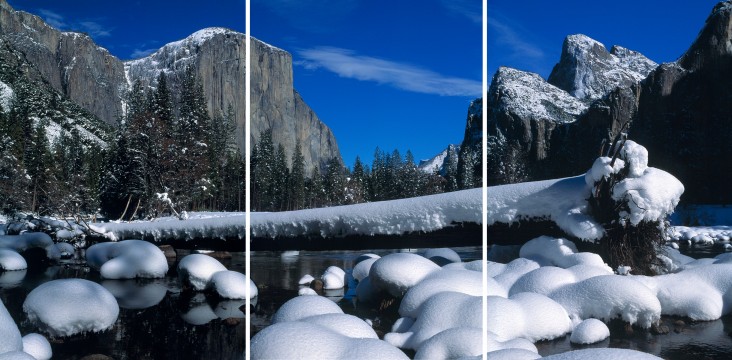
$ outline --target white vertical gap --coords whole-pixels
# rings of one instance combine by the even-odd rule
[[[483,316],[482,322],[483,332],[483,350],[482,354],[483,360],[487,360],[487,268],[487,177],[487,141],[486,137],[487,123],[487,94],[488,90],[487,73],[487,0],[483,0],[482,17],[482,47],[483,76],[482,81],[483,87],[481,96],[483,97],[482,106],[482,127],[483,131],[482,142],[482,161],[483,165],[482,172],[483,185],[482,198],[482,246],[483,268],[482,274],[483,278],[483,300],[482,304]]]
[[[245,272],[250,280],[251,272],[250,255],[251,251],[250,216],[250,188],[249,179],[251,178],[250,163],[250,148],[251,130],[250,126],[251,122],[251,57],[250,0],[245,0],[245,67],[245,137],[244,141],[245,149],[245,220]],[[251,286],[246,283],[245,336],[245,359],[251,359],[250,343],[251,331],[251,298],[250,294]]]

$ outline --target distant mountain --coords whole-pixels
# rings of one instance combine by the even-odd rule
[[[695,203],[732,203],[732,194],[728,190],[732,177],[732,163],[719,160],[732,158],[732,109],[730,102],[732,95],[732,30],[732,1],[722,1],[713,8],[697,38],[677,61],[656,66],[640,54],[616,47],[608,53],[600,44],[584,36],[571,35],[564,43],[562,56],[548,81],[566,93],[553,91],[551,96],[542,95],[548,86],[537,76],[518,92],[520,81],[505,75],[519,71],[499,70],[492,82],[488,96],[488,127],[487,131],[489,184],[495,184],[560,177],[580,174],[589,168],[605,142],[614,137],[621,131],[627,132],[630,138],[646,147],[650,153],[649,165],[666,170],[681,180],[687,189],[682,200]],[[566,94],[585,104],[584,108],[565,98]],[[508,79],[514,88],[504,86]]]
[[[245,141],[245,117],[248,110],[245,98],[245,34],[222,28],[209,28],[198,31],[184,39],[167,44],[147,57],[123,62],[98,45],[87,35],[74,32],[62,32],[49,25],[36,15],[14,10],[5,0],[0,0],[0,40],[6,52],[18,58],[19,65],[11,69],[3,82],[14,92],[18,75],[41,92],[52,91],[69,106],[83,112],[89,119],[75,123],[89,132],[104,137],[100,132],[108,132],[126,112],[126,94],[135,80],[140,80],[144,85],[155,86],[158,73],[165,71],[174,100],[179,96],[180,85],[186,66],[192,66],[202,83],[209,113],[224,111],[231,105],[237,125],[236,143],[243,154]],[[306,164],[310,169],[315,162],[322,166],[332,157],[340,158],[336,140],[328,127],[321,122],[292,86],[292,58],[288,53],[252,39],[252,120],[252,131],[255,142],[266,128],[272,128],[274,141],[285,146],[288,157],[293,153],[296,141],[300,141]],[[48,107],[46,101],[38,104],[38,112]],[[0,84],[0,105],[3,99],[2,90],[6,88]],[[18,66],[28,70],[17,73]],[[6,60],[8,67],[16,60]]]
[[[437,173],[444,176],[445,174],[444,162],[449,152],[453,151],[457,153],[459,150],[459,145],[450,144],[449,146],[438,154],[433,157],[429,159],[421,160],[418,165],[418,169],[425,173],[430,174]]]

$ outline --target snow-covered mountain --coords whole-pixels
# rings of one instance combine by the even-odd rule
[[[433,157],[429,159],[420,160],[418,165],[418,169],[428,174],[432,174],[436,172],[441,175],[445,176],[444,162],[450,151],[459,151],[460,147],[458,145],[450,144],[449,146],[439,153]]]
[[[628,87],[642,80],[659,65],[637,52],[616,45],[608,52],[603,44],[582,34],[578,34],[565,37],[560,62],[556,64],[548,79],[548,82],[566,91],[574,97],[584,100],[595,100],[603,97],[615,89],[621,87]]]

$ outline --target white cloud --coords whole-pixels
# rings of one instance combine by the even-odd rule
[[[477,24],[482,24],[482,2],[479,0],[441,0],[442,5],[448,10],[458,15],[467,17],[470,20]]]
[[[136,59],[145,57],[153,53],[159,49],[157,48],[150,48],[148,49],[134,49],[130,56],[131,59]]]
[[[295,63],[309,69],[323,68],[342,77],[355,79],[363,81],[371,81],[381,84],[386,84],[399,89],[420,93],[433,94],[445,96],[480,96],[482,85],[480,81],[446,76],[427,69],[412,65],[368,56],[359,55],[351,50],[333,47],[317,47],[311,49],[299,50],[298,54],[304,59]]]
[[[47,23],[55,28],[60,29],[66,28],[67,24],[66,23],[63,16],[55,12],[45,9],[39,9],[38,13],[40,13],[42,17]]]
[[[87,20],[81,21],[73,21],[71,22],[67,21],[65,16],[53,11],[45,9],[39,9],[38,12],[45,21],[54,28],[64,31],[77,31],[86,33],[94,38],[104,37],[112,35],[110,29],[106,28],[101,24],[99,22]]]
[[[506,45],[510,48],[512,52],[511,56],[539,60],[544,58],[544,52],[537,46],[525,40],[512,28],[504,22],[493,17],[488,17],[488,26],[490,29],[488,36],[495,39],[499,43]]]

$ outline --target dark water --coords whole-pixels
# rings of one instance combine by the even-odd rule
[[[345,313],[354,315],[364,319],[374,320],[376,332],[380,334],[389,329],[396,319],[396,313],[385,311],[381,311],[372,305],[365,306],[357,302],[355,298],[355,288],[356,284],[351,275],[351,271],[355,263],[355,259],[361,254],[372,253],[382,256],[401,251],[397,249],[330,251],[301,251],[296,256],[289,253],[264,251],[252,252],[251,257],[251,277],[259,287],[259,294],[252,316],[252,336],[271,323],[271,318],[280,306],[288,300],[297,296],[299,288],[298,281],[304,275],[309,274],[316,278],[320,277],[328,266],[338,266],[346,271],[348,280],[347,288],[328,292],[323,295],[332,299],[342,308]],[[464,262],[481,259],[481,247],[461,247],[454,249]],[[422,253],[427,249],[409,249],[410,252]]]
[[[142,280],[102,280],[97,272],[80,262],[70,260],[44,269],[32,268],[26,271],[0,272],[0,297],[19,327],[22,335],[40,331],[26,319],[22,305],[28,293],[37,286],[50,280],[66,278],[82,278],[99,283],[114,294],[120,306],[120,314],[113,328],[104,332],[62,339],[51,339],[54,359],[78,359],[91,354],[102,354],[117,359],[243,359],[245,334],[244,313],[238,309],[245,301],[220,300],[216,295],[200,293],[194,294],[182,293],[175,268],[177,263],[172,263],[166,278]],[[245,272],[245,253],[232,253],[232,259],[219,260],[230,270]],[[179,259],[184,255],[179,251]]]

